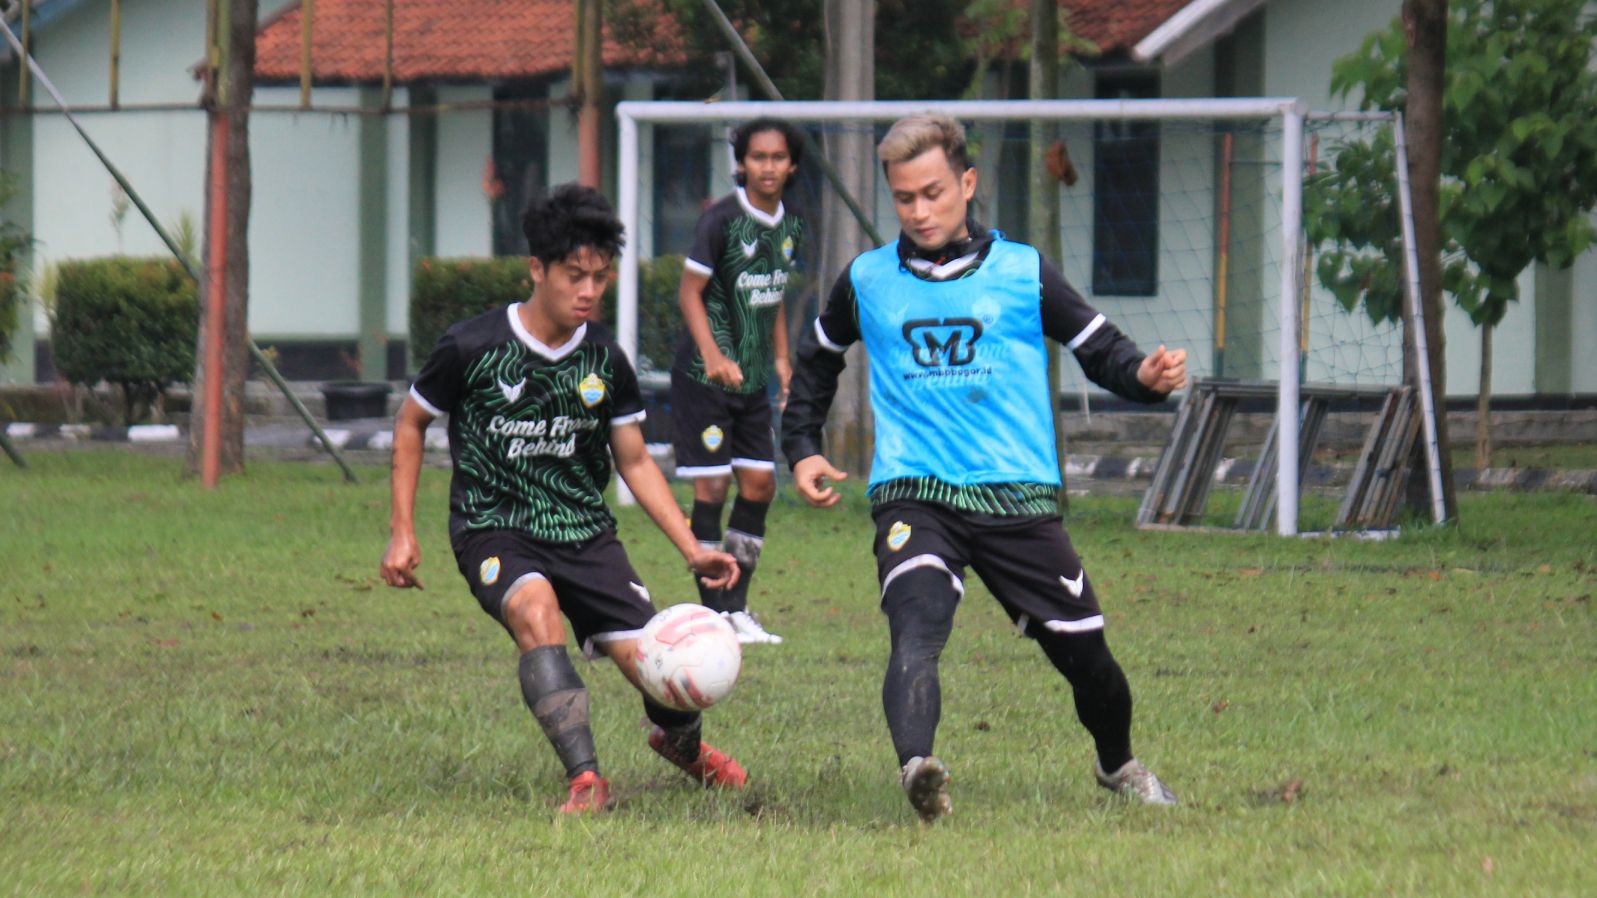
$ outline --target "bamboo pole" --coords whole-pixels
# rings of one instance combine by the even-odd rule
[[[113,110],[119,108],[120,51],[121,37],[121,0],[111,0],[109,91],[109,105]]]
[[[1234,153],[1234,135],[1228,132],[1222,135],[1220,212],[1216,285],[1216,310],[1214,372],[1216,377],[1223,377],[1226,338],[1230,242],[1230,229],[1232,210],[1232,173]]]
[[[300,108],[307,111],[310,107],[313,75],[312,68],[312,47],[315,7],[315,0],[301,0],[301,36],[300,59]]]

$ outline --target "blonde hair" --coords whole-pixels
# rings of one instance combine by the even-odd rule
[[[940,113],[928,112],[903,118],[894,123],[876,149],[884,171],[889,164],[906,162],[935,147],[941,147],[956,173],[961,173],[969,168],[965,130],[959,122],[951,117]]]

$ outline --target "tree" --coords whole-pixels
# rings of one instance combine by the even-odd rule
[[[1597,203],[1597,77],[1593,70],[1597,18],[1586,14],[1584,0],[1455,0],[1446,20],[1447,67],[1441,72],[1439,246],[1431,251],[1420,241],[1422,290],[1428,264],[1441,266],[1433,276],[1482,330],[1482,363],[1476,462],[1489,450],[1490,332],[1518,297],[1517,277],[1534,262],[1566,269],[1597,237],[1587,215]],[[1401,262],[1395,241],[1374,218],[1381,210],[1362,200],[1377,183],[1390,184],[1393,169],[1391,141],[1378,139],[1344,148],[1331,169],[1313,178],[1310,238],[1327,245],[1318,267],[1320,279],[1350,309],[1361,303],[1373,320],[1388,320],[1400,306]],[[1411,13],[1408,6],[1442,6],[1440,0],[1410,0],[1403,19],[1366,39],[1359,51],[1335,62],[1331,87],[1340,97],[1359,92],[1361,109],[1410,110],[1410,132],[1418,130],[1413,112],[1423,10]],[[1416,207],[1421,199],[1422,173],[1415,171]]]

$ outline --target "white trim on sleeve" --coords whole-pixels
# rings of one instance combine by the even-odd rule
[[[715,270],[711,267],[691,258],[685,258],[683,263],[686,270],[693,272],[702,276],[708,277],[712,275]]]
[[[409,391],[409,396],[413,399],[426,411],[435,418],[444,417],[446,413],[438,409],[423,396],[413,384]]]
[[[848,348],[836,343],[830,339],[824,330],[819,317],[816,317],[814,324],[814,329],[819,343],[826,349],[832,352],[840,354],[845,353]]]
[[[641,410],[637,412],[622,416],[613,417],[610,422],[612,428],[623,425],[638,423],[642,421],[647,417],[647,410]]]
[[[1066,349],[1073,351],[1083,344],[1090,336],[1106,323],[1106,318],[1103,314],[1099,314],[1090,321],[1073,339],[1066,344]]]

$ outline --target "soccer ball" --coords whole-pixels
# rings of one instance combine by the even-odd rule
[[[703,710],[726,698],[732,690],[741,668],[741,648],[733,627],[717,612],[698,604],[679,604],[660,611],[641,629],[636,648],[637,670],[645,689],[654,700],[670,708],[686,711]]]

